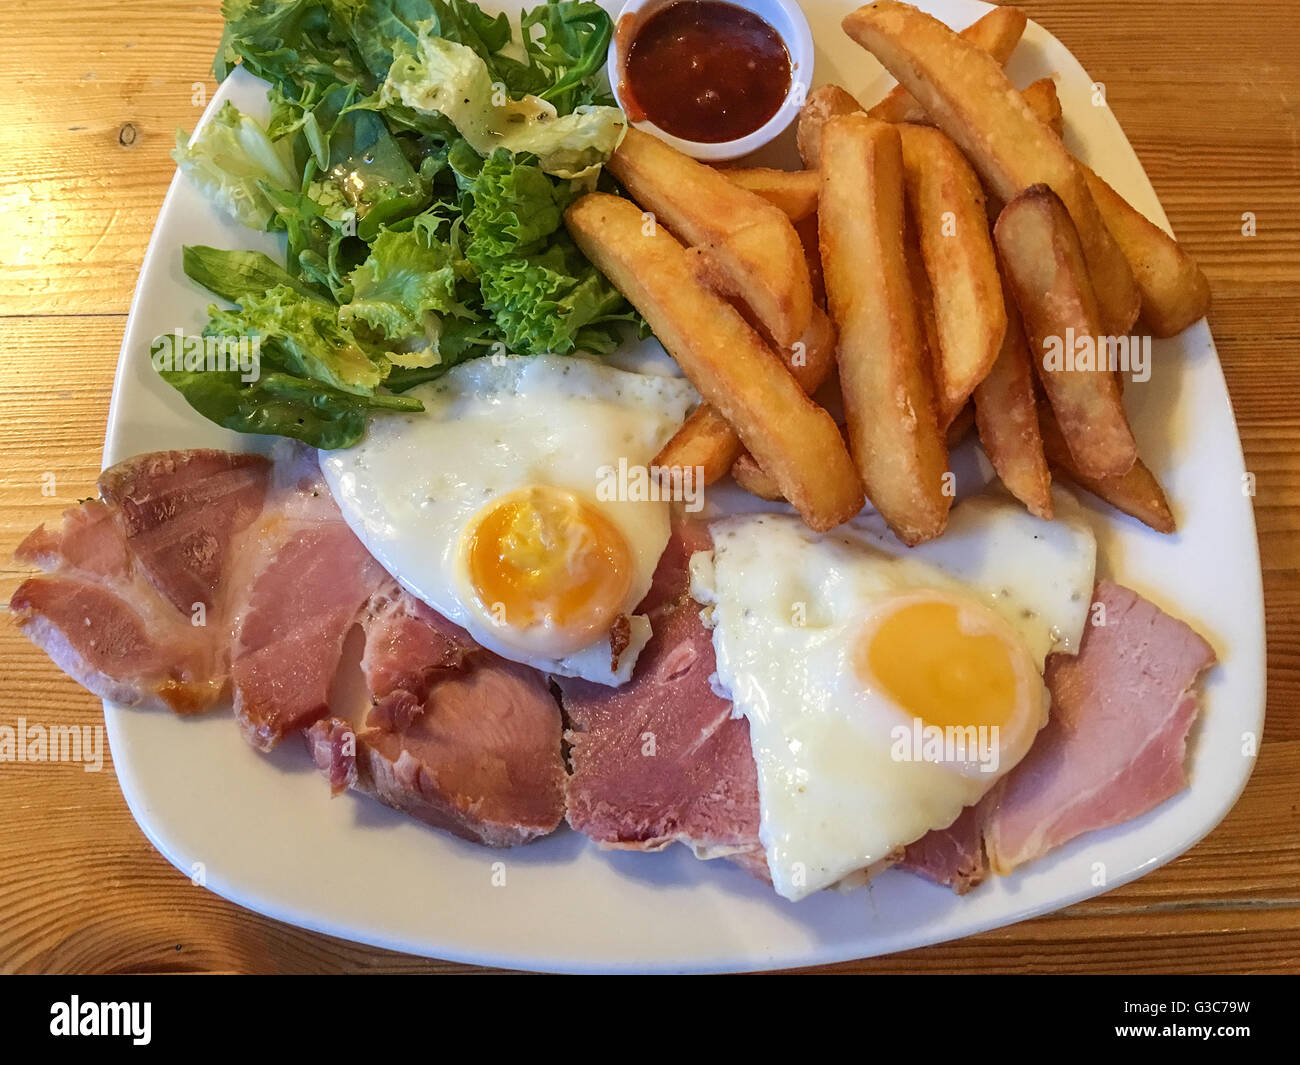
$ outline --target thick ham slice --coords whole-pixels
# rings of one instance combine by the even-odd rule
[[[209,611],[218,605],[232,539],[262,511],[267,484],[265,460],[259,457],[212,450],[144,454],[103,471],[97,483],[101,497],[114,510],[136,562],[161,595],[186,615],[201,601]]]
[[[431,629],[451,639],[430,639],[428,630],[411,635],[411,613],[393,611],[387,599],[377,606],[382,622],[367,629],[368,642],[377,632],[382,641],[378,649],[367,643],[368,682],[375,701],[360,724],[336,717],[316,722],[306,732],[309,751],[336,793],[351,787],[417,819],[470,840],[492,846],[517,846],[554,831],[563,818],[565,769],[561,744],[562,724],[559,708],[542,673],[501,659],[485,650],[456,643],[456,628],[441,618]],[[389,644],[393,619],[399,618],[408,638]],[[416,639],[425,639],[427,654],[422,667],[411,649]],[[390,686],[394,677],[405,675],[420,692]]]
[[[572,774],[567,785],[567,817],[570,825],[607,849],[659,850],[676,841],[686,844],[700,857],[729,856],[756,875],[766,876],[766,865],[758,838],[759,813],[756,770],[751,753],[747,721],[732,717],[732,704],[714,693],[709,678],[716,668],[710,635],[699,619],[699,606],[686,595],[689,554],[710,545],[706,526],[688,523],[676,527],[643,609],[649,609],[654,635],[640,656],[632,682],[616,689],[567,678],[558,680],[570,726]]]
[[[351,787],[415,818],[469,840],[493,846],[517,845],[554,831],[563,818],[565,767],[562,754],[560,711],[543,676],[535,671],[506,661],[480,648],[467,633],[386,578],[370,597],[360,618],[365,640],[361,664],[372,706],[353,721],[338,717],[317,721],[305,731],[309,750],[336,794]]]
[[[904,855],[896,867],[952,889],[958,895],[964,894],[984,881],[989,873],[977,805],[965,809],[948,828],[933,830],[905,848]]]
[[[225,694],[228,672],[228,615],[225,577],[237,552],[232,545],[262,506],[269,464],[258,456],[199,450],[142,455],[105,470],[97,486],[105,501],[90,500],[66,512],[60,529],[37,528],[18,548],[16,561],[39,566],[49,574],[24,581],[9,603],[21,629],[65,671],[94,694],[124,705],[161,705],[184,714],[208,709]]]
[[[361,664],[372,699],[380,699],[397,690],[406,690],[423,701],[433,683],[443,672],[463,669],[467,656],[480,646],[465,630],[441,616],[390,579],[370,599],[362,623],[365,634],[365,648]]]
[[[1105,607],[1105,625],[1089,625],[1077,656],[1055,655],[1049,658],[1045,678],[1052,695],[1052,715],[1027,756],[980,804],[986,845],[992,870],[1003,875],[1084,833],[1124,822],[1148,811],[1187,786],[1184,762],[1186,739],[1198,709],[1196,682],[1216,660],[1212,647],[1187,624],[1168,615],[1129,589],[1104,580],[1097,585],[1093,601]]]
[[[561,751],[562,716],[542,674],[479,651],[466,670],[436,681],[422,707],[404,691],[388,696],[368,716],[366,729],[357,735],[357,785],[381,801],[420,820],[470,840],[493,846],[519,845],[553,831],[563,818],[565,769]],[[394,700],[407,703],[398,712],[391,705]]]
[[[264,511],[241,539],[241,568],[234,585],[237,596],[231,669],[235,715],[249,743],[262,750],[270,750],[287,734],[306,728],[329,713],[329,692],[342,657],[345,639],[375,591],[391,580],[347,526],[322,477],[313,452],[303,451],[279,459]]]
[[[554,830],[563,818],[563,767],[560,711],[542,675],[487,654],[463,631],[400,589],[348,529],[320,474],[314,452],[286,447],[271,465],[265,458],[210,451],[145,454],[104,472],[98,499],[71,509],[59,529],[38,528],[19,548],[18,560],[50,571],[23,583],[11,604],[19,626],[89,690],[126,705],[157,701],[181,712],[206,708],[232,686],[237,719],[248,740],[265,751],[294,731],[307,731],[309,748],[336,792],[354,786],[422,820],[480,842],[508,846]],[[359,623],[366,639],[362,666],[374,704],[361,728],[328,714],[346,638]]]

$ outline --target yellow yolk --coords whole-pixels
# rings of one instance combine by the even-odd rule
[[[520,631],[541,625],[547,627],[548,648],[559,654],[582,648],[607,631],[624,608],[631,581],[633,558],[626,538],[598,509],[572,493],[550,486],[534,485],[499,498],[478,515],[467,531],[463,545],[471,586],[494,623]]]
[[[854,652],[856,673],[865,684],[874,681],[904,711],[934,726],[1006,726],[1017,710],[1017,673],[1013,659],[1014,650],[990,620],[981,619],[982,609],[939,599],[925,599],[900,605],[862,636]]]

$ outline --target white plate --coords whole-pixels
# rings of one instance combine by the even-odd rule
[[[264,757],[244,743],[227,712],[194,719],[104,708],[117,774],[133,815],[160,852],[198,882],[243,906],[313,930],[412,953],[493,965],[569,971],[697,971],[753,969],[835,962],[950,940],[1061,908],[1148,873],[1191,847],[1223,818],[1245,785],[1254,760],[1242,754],[1244,735],[1261,733],[1264,702],[1264,636],[1258,551],[1238,436],[1212,339],[1204,321],[1173,340],[1156,342],[1153,377],[1126,394],[1142,452],[1168,489],[1182,532],[1167,538],[1099,507],[1095,512],[1104,570],[1206,633],[1223,663],[1210,674],[1190,756],[1191,787],[1136,822],[1082,838],[1007,879],[993,879],[963,899],[899,871],[886,872],[865,890],[787,903],[728,863],[697,861],[682,847],[658,854],[604,853],[567,830],[525,848],[498,852],[449,838],[356,795],[333,799],[296,742]],[[185,182],[176,180],[168,193],[142,269],[115,386],[104,457],[106,465],[140,452],[207,445],[239,449],[248,443],[201,420],[150,368],[149,340],[176,327],[201,328],[207,299],[181,272],[182,243],[278,250],[277,242],[224,219]],[[1110,111],[1091,105],[1091,79],[1061,43],[1032,22],[1009,67],[1017,84],[1055,73],[1073,148],[1149,217],[1167,222],[1143,170]],[[890,84],[874,60],[843,36],[838,21],[854,5],[846,0],[804,0],[817,44],[817,84],[836,80],[868,102]],[[241,73],[225,82],[207,113],[227,98],[254,112],[264,108],[261,84]],[[922,5],[956,27],[967,25],[987,8],[967,0],[930,0]]]

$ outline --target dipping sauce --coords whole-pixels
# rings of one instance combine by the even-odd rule
[[[762,127],[780,109],[790,89],[792,77],[790,56],[782,39],[770,25],[754,13],[720,0],[679,0],[652,15],[637,31],[627,55],[620,95],[632,121],[647,119],[672,136],[698,142],[719,143],[742,138]]]

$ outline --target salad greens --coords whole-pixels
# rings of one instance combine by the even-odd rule
[[[270,118],[263,124],[227,102],[191,142],[180,134],[173,157],[209,198],[247,227],[286,234],[284,265],[256,251],[185,247],[184,272],[235,308],[211,306],[204,336],[230,341],[257,338],[259,373],[159,370],[199,412],[229,429],[294,437],[322,449],[357,443],[372,412],[422,410],[419,401],[399,394],[473,356],[611,351],[628,324],[645,329],[638,315],[580,252],[561,224],[565,207],[600,180],[600,168],[624,135],[625,121],[600,77],[613,25],[604,10],[591,0],[551,0],[522,14],[518,36],[505,15],[489,15],[470,0],[224,0],[225,29],[213,70],[222,79],[238,64],[269,83]]]

